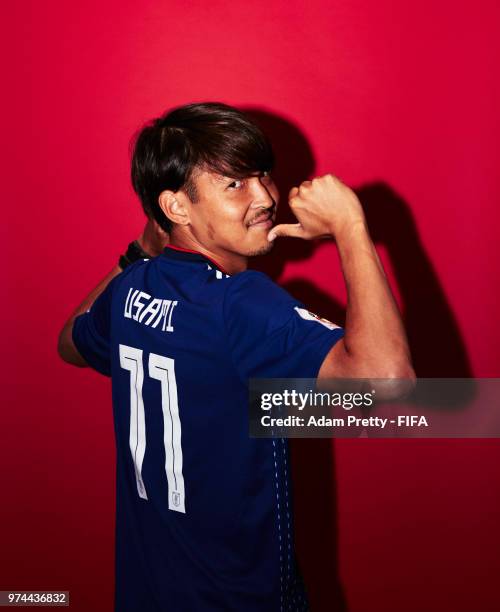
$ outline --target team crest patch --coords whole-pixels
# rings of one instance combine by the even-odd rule
[[[300,317],[306,320],[313,321],[319,323],[327,328],[331,330],[339,328],[340,326],[335,324],[328,320],[324,318],[320,317],[316,314],[309,311],[303,308],[295,307],[294,310],[298,313]]]

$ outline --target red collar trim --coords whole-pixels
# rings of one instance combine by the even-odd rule
[[[219,265],[216,261],[204,254],[198,251],[184,248],[182,247],[171,245],[167,245],[165,248],[197,255],[209,261],[218,269],[225,274],[228,274],[221,265]]]

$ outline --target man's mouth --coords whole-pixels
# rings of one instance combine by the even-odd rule
[[[271,214],[267,214],[259,216],[258,218],[249,223],[248,227],[262,228],[266,229],[272,227],[274,222],[274,216],[271,212]]]

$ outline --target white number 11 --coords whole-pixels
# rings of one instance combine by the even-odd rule
[[[160,381],[164,431],[165,465],[168,487],[168,506],[170,510],[185,513],[185,495],[183,473],[183,459],[181,441],[181,425],[179,417],[177,388],[174,365],[174,360],[170,358],[151,353],[148,360],[150,378]],[[142,468],[146,447],[146,437],[145,416],[142,390],[144,378],[143,359],[143,350],[119,344],[120,366],[130,372],[130,425],[129,444],[134,466],[138,493],[141,498],[148,500],[146,489],[142,477]]]

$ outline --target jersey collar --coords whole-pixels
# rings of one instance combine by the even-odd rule
[[[228,274],[219,264],[209,257],[197,251],[183,248],[178,246],[167,245],[163,251],[163,255],[170,259],[174,259],[184,261],[197,261],[208,262],[223,273]]]

